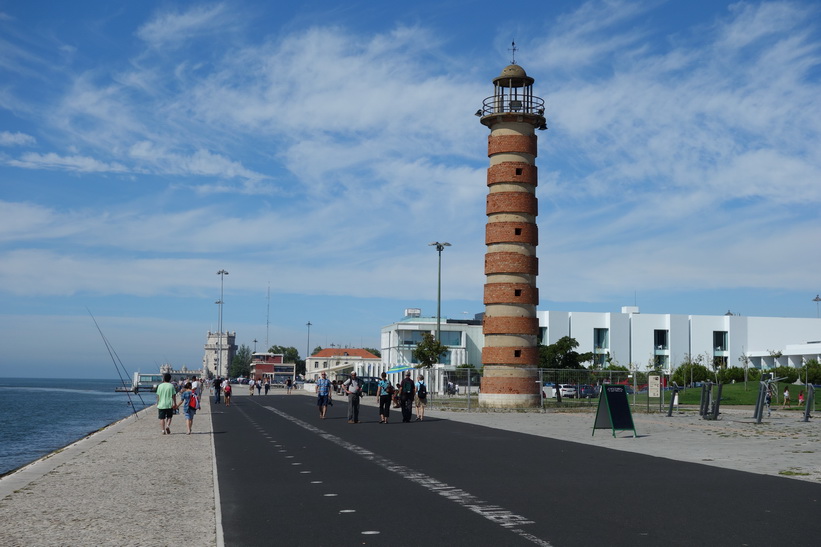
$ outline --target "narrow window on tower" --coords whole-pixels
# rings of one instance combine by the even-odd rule
[[[521,297],[522,295],[522,290],[520,289],[515,289],[514,293],[516,297]]]
[[[520,358],[521,356],[521,350],[514,350],[514,357],[516,358]]]
[[[515,228],[515,235],[517,236],[521,236],[522,234],[522,229],[520,228]]]
[[[516,176],[521,176],[523,173],[523,169],[521,168],[516,168],[515,171]]]

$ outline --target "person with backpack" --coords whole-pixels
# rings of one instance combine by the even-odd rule
[[[362,395],[362,385],[360,380],[358,379],[355,370],[350,375],[349,379],[343,383],[343,388],[348,397],[348,424],[359,423],[359,418],[360,399]]]
[[[378,387],[376,395],[379,401],[379,405],[380,423],[384,423],[387,424],[390,412],[391,401],[395,390],[393,386],[389,380],[387,380],[387,374],[383,371],[381,374],[381,380],[377,382]]]
[[[182,400],[183,410],[183,414],[186,420],[187,434],[190,435],[192,431],[193,420],[197,410],[199,407],[199,401],[195,391],[192,388],[192,382],[187,382],[184,386],[183,390],[180,395]]]
[[[427,395],[427,387],[424,381],[424,376],[420,374],[417,379],[415,386],[416,393],[415,402],[417,421],[423,421]]]
[[[224,387],[223,390],[224,395],[225,403],[226,406],[230,406],[231,400],[232,388],[230,384],[230,382],[226,382]]]
[[[407,423],[411,422],[412,412],[412,407],[414,400],[416,390],[415,385],[411,377],[411,372],[407,370],[405,377],[400,385],[400,403],[403,419],[403,423]]]

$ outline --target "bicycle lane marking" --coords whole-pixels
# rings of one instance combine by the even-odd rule
[[[501,507],[482,500],[463,490],[447,484],[426,474],[396,463],[391,460],[345,440],[273,407],[262,405],[266,409],[271,411],[283,418],[381,467],[423,487],[431,492],[439,495],[475,513],[508,530],[522,538],[543,547],[553,547],[550,542],[529,533],[520,527],[536,522]]]

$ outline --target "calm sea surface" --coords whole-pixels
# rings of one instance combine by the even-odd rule
[[[115,392],[115,387],[121,385],[118,380],[104,380],[0,378],[0,476],[74,442],[99,429],[123,418],[156,402],[156,395],[152,393],[128,394]]]

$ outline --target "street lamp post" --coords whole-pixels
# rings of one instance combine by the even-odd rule
[[[441,311],[441,268],[442,252],[444,248],[452,245],[447,242],[434,242],[429,244],[429,246],[435,246],[438,253],[438,278],[437,301],[437,316],[436,337],[436,341],[440,343],[440,333]]]
[[[821,317],[821,312],[819,312],[819,303],[821,303],[821,295],[819,295],[817,294],[815,298],[812,300],[816,303],[817,311],[817,317]]]
[[[214,303],[218,305],[218,334],[217,347],[216,368],[215,372],[217,377],[220,377],[221,357],[221,312],[222,300],[218,300]]]
[[[312,324],[309,320],[306,324],[307,330],[306,356],[305,363],[306,367],[304,379],[308,378],[307,374],[307,370],[308,358],[310,355],[310,328]]]
[[[220,300],[218,301],[219,307],[219,322],[218,345],[218,364],[217,369],[218,377],[223,377],[222,364],[222,336],[223,327],[222,312],[224,300],[224,276],[230,273],[221,268],[217,273],[221,278],[221,287]]]

